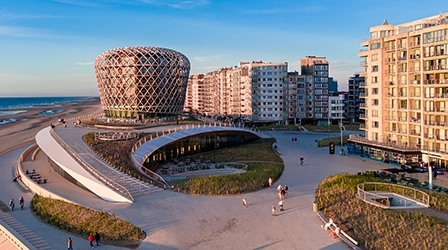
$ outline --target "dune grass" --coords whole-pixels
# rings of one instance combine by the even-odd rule
[[[316,189],[316,198],[323,214],[328,218],[331,216],[341,229],[357,240],[361,249],[448,249],[448,239],[447,235],[448,231],[447,221],[442,220],[420,212],[411,212],[396,210],[388,210],[370,205],[355,197],[356,189],[356,185],[363,182],[376,181],[373,177],[350,175],[347,174],[330,176],[322,181]],[[430,203],[434,208],[447,211],[441,208],[446,205],[448,200],[448,196],[440,193],[430,192]]]
[[[55,227],[85,238],[91,233],[98,232],[101,236],[102,241],[112,242],[121,241],[134,242],[133,244],[137,243],[145,237],[145,233],[141,229],[126,221],[121,219],[114,215],[109,213],[88,208],[75,204],[59,200],[42,197],[36,194],[31,201],[31,209],[34,214],[43,221]]]
[[[240,194],[259,190],[268,186],[268,178],[275,180],[279,179],[284,169],[284,165],[282,159],[273,151],[272,146],[274,139],[260,139],[255,142],[230,148],[228,148],[197,155],[191,158],[197,158],[210,159],[216,162],[241,162],[248,165],[248,169],[247,173],[225,175],[219,176],[197,177],[185,180],[173,182],[177,190],[181,192],[197,195],[227,195]]]

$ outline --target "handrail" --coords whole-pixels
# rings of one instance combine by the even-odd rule
[[[385,191],[396,194],[413,198],[417,202],[424,206],[429,207],[429,195],[426,193],[420,190],[406,186],[389,183],[379,182],[364,182],[366,183],[361,183],[357,185],[358,192],[357,196],[367,202],[367,198],[366,194],[368,194],[376,197],[377,196],[381,198],[387,198],[387,196],[383,196],[367,191]],[[371,190],[366,191],[368,185],[372,185],[375,187]],[[383,186],[388,187],[388,190],[381,187]],[[390,208],[390,203],[388,202],[387,208]],[[360,195],[364,193],[364,197]],[[421,198],[418,197],[420,193]],[[406,207],[406,202],[405,205]]]
[[[112,189],[116,191],[123,196],[127,198],[133,202],[135,200],[134,199],[127,189],[112,180],[96,170],[80,157],[76,153],[73,149],[60,138],[53,130],[54,129],[50,129],[50,133],[54,139],[58,142],[58,144],[62,146],[84,169],[94,176],[104,184]]]
[[[14,150],[27,145],[30,144],[35,143],[35,139],[33,137],[33,139],[26,141],[14,146],[0,152],[0,156],[1,156]]]
[[[142,173],[147,175],[148,177],[157,182],[164,185],[164,188],[170,187],[169,186],[165,179],[153,171],[143,166],[143,162],[138,162],[135,158],[134,154],[136,149],[148,141],[161,136],[175,132],[185,130],[196,128],[194,123],[192,124],[186,124],[185,127],[182,125],[173,129],[164,130],[159,132],[152,133],[140,139],[135,143],[131,149],[131,157],[133,165],[137,169]],[[261,133],[261,131],[258,131],[251,128],[242,127],[241,125],[237,126],[234,124],[230,124],[218,122],[219,123],[197,123],[197,128],[204,127],[233,127],[238,128],[256,133]],[[264,133],[268,136],[272,137],[272,135],[268,133]]]

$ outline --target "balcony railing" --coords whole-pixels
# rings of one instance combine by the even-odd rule
[[[421,58],[420,54],[410,54],[409,56],[411,60],[417,60]]]
[[[425,108],[425,110],[423,111],[428,112],[445,112],[445,108]]]
[[[417,47],[421,45],[420,41],[415,41],[417,42],[412,41],[409,43],[410,47]]]
[[[385,63],[395,63],[396,59],[394,58],[385,58]]]
[[[448,122],[433,121],[429,121],[425,120],[424,123],[426,125],[433,126],[448,127]]]
[[[421,123],[421,119],[414,117],[410,119],[410,122],[413,123]]]
[[[385,119],[387,121],[397,121],[397,117],[391,116],[386,116]]]
[[[442,70],[446,70],[447,68],[447,66],[445,65],[433,65],[431,66],[425,66],[425,71],[429,71]]]
[[[422,82],[419,80],[411,80],[410,82],[409,80],[409,85],[418,85]]]
[[[421,136],[421,132],[420,131],[412,130],[410,131],[410,135],[415,136]]]
[[[448,84],[448,79],[436,79],[434,80],[424,80],[424,84]]]
[[[408,146],[407,144],[403,144],[392,142],[381,142],[369,140],[362,136],[354,134],[352,134],[349,136],[349,140],[352,141],[362,142],[367,144],[376,145],[380,146],[393,148],[403,150],[416,151],[420,151],[420,148],[415,146]]]
[[[391,69],[387,69],[386,71],[385,69],[385,74],[395,74],[395,70]]]
[[[407,129],[398,129],[398,133],[401,134],[407,134]]]
[[[412,105],[408,108],[411,110],[420,110],[421,108],[421,106],[412,106]]]
[[[394,45],[392,46],[386,46],[385,49],[387,51],[395,50],[395,46]]]
[[[397,82],[399,83],[397,84],[402,85],[407,85],[407,81],[406,80],[402,80]]]
[[[448,98],[448,93],[435,93],[437,94],[428,95],[430,94],[425,95],[425,98]]]
[[[419,92],[416,93],[412,92],[410,94],[409,92],[409,97],[421,97],[421,93]]]
[[[384,97],[385,95],[385,98],[391,98],[396,97],[396,93],[385,93]]]

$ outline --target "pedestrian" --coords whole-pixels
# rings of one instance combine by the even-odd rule
[[[283,199],[283,188],[281,184],[279,184],[278,188],[277,186],[278,195],[280,200]]]
[[[96,232],[94,237],[96,242],[96,246],[99,246],[100,238],[101,238],[99,233],[97,232]]]
[[[272,204],[272,216],[275,217],[276,215],[276,209],[275,204]]]
[[[94,248],[93,244],[94,238],[93,232],[92,234],[91,232],[88,238],[89,244],[89,246],[92,248]]]
[[[284,211],[283,202],[283,200],[280,200],[278,204],[279,205],[279,209],[280,211]]]
[[[73,250],[73,246],[71,245],[73,245],[72,240],[69,236],[68,238],[68,250]]]
[[[287,196],[289,187],[287,187],[289,186],[285,184],[284,186],[285,196]]]
[[[24,205],[24,200],[23,196],[20,196],[19,200],[19,204],[20,206],[22,211],[23,211]]]
[[[272,178],[270,178],[268,179],[269,187],[272,187],[273,182]]]
[[[247,207],[248,205],[247,204],[247,200],[245,196],[242,200],[243,202],[243,206]]]
[[[9,205],[12,211],[14,211],[15,203],[14,199],[12,197],[9,202]]]
[[[294,143],[296,143],[297,142],[297,138],[295,137],[294,139]]]

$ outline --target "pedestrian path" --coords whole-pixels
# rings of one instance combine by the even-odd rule
[[[44,239],[38,236],[32,231],[28,229],[21,223],[7,213],[0,211],[0,220],[7,224],[8,226],[12,228],[15,232],[10,232],[17,236],[18,235],[22,236],[25,240],[27,240],[29,244],[33,246],[37,249],[42,250],[49,249],[53,249]]]
[[[108,178],[124,187],[124,188],[128,190],[132,197],[136,197],[164,190],[156,186],[140,180],[122,172],[112,166],[102,159],[85,144],[82,140],[82,135],[76,134],[78,136],[73,136],[70,130],[79,131],[79,129],[75,128],[64,128],[60,127],[55,129],[56,132],[67,145],[86,162],[97,171]]]

